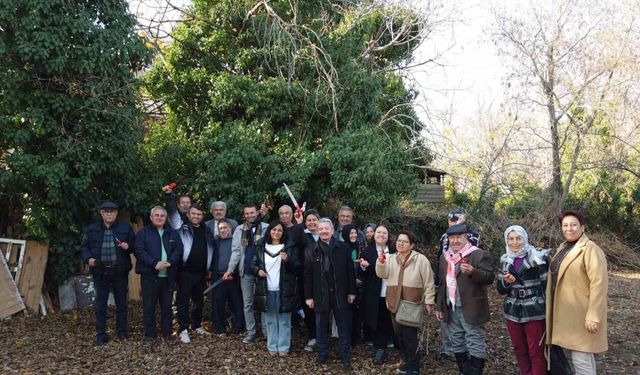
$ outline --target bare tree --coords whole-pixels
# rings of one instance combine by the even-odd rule
[[[551,180],[548,188],[555,196],[558,210],[562,208],[583,160],[584,147],[588,139],[594,132],[594,125],[606,115],[618,92],[638,82],[629,77],[623,63],[628,56],[631,48],[637,41],[636,12],[629,15],[625,4],[591,1],[566,0],[557,2],[542,3],[531,1],[525,9],[520,2],[517,11],[495,10],[497,27],[496,38],[501,54],[509,60],[512,68],[508,85],[514,99],[544,113],[547,135],[539,134],[540,139],[551,147]],[[611,43],[610,35],[616,35],[616,43]]]

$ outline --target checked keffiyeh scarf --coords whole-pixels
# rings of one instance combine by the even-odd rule
[[[450,248],[444,253],[447,264],[446,284],[449,298],[453,310],[455,310],[457,286],[457,281],[456,277],[459,270],[460,263],[466,262],[465,257],[479,249],[468,242],[460,251],[456,253]]]

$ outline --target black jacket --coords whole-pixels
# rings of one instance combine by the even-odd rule
[[[97,260],[97,266],[90,268],[91,273],[94,274],[101,272],[102,266],[100,262],[101,256],[101,249],[104,236],[104,226],[102,221],[98,221],[87,226],[82,239],[81,248],[81,254],[83,262],[87,263],[92,258]],[[114,237],[114,241],[126,242],[130,248],[123,250],[117,246],[115,242],[117,259],[116,268],[116,274],[127,274],[132,268],[132,264],[130,254],[133,253],[135,246],[135,235],[131,226],[120,221],[116,221],[110,226]]]
[[[156,264],[161,260],[161,247],[160,240],[164,243],[165,250],[167,253],[167,261],[172,265],[167,269],[170,286],[175,282],[177,274],[177,270],[181,265],[183,249],[181,238],[177,232],[166,225],[161,239],[157,229],[151,223],[138,232],[136,239],[136,244],[134,253],[137,259],[136,266],[136,273],[146,276],[157,276],[159,271],[155,269]]]
[[[307,246],[305,250],[304,277],[305,299],[314,299],[314,310],[318,312],[324,312],[330,309],[329,298],[336,298],[336,304],[339,309],[349,308],[348,299],[348,295],[356,295],[355,272],[351,255],[351,249],[344,243],[339,242],[332,238],[328,245],[330,248],[329,254],[333,267],[333,273],[335,284],[335,293],[330,293],[328,284],[322,266],[325,260],[325,256],[319,245],[320,240]]]
[[[378,307],[382,283],[382,279],[377,276],[375,271],[375,267],[378,256],[376,245],[372,244],[367,246],[364,250],[364,259],[370,264],[364,272],[359,265],[357,268],[358,270],[358,277],[364,282],[362,286],[363,294],[363,298],[361,304],[361,308],[364,323],[370,328],[374,330],[376,329],[378,320]],[[389,245],[389,254],[396,253],[396,249]]]
[[[296,271],[301,267],[296,249],[292,242],[283,247],[288,256],[287,261],[282,263],[280,271],[279,289],[280,295],[280,300],[279,313],[285,313],[294,311],[297,305],[297,292]],[[261,270],[267,272],[265,265],[265,239],[261,238],[256,244],[254,256],[251,263],[251,273],[256,276],[255,282],[254,305],[255,310],[263,312],[267,312],[267,279],[258,276],[258,271]]]

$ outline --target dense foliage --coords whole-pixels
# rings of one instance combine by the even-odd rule
[[[104,0],[79,1],[3,0],[0,4],[0,207],[3,219],[0,232],[50,241],[49,278],[59,282],[78,269],[80,236],[83,226],[95,217],[97,204],[104,199],[111,199],[128,206],[137,206],[140,198],[137,194],[139,162],[137,148],[144,131],[138,122],[137,89],[134,73],[148,64],[150,55],[140,38],[132,31],[136,20],[128,12],[126,1]]]
[[[415,45],[405,43],[375,52],[366,52],[372,39],[393,14],[398,23],[416,16],[391,9],[378,9],[364,14],[356,12],[359,5],[328,1],[298,1],[293,9],[290,2],[276,1],[254,8],[255,2],[226,0],[215,2],[195,1],[190,20],[181,23],[174,33],[175,42],[168,46],[145,77],[149,94],[167,104],[168,123],[154,125],[144,149],[149,164],[165,165],[168,156],[175,167],[159,168],[154,176],[156,188],[164,181],[179,180],[185,188],[182,192],[190,193],[203,202],[221,198],[229,202],[232,215],[238,215],[243,202],[289,202],[281,183],[286,182],[310,206],[332,213],[341,204],[352,205],[361,217],[384,217],[394,212],[400,197],[411,194],[419,176],[408,165],[414,157],[424,155],[424,147],[414,147],[413,136],[422,127],[409,105],[414,94],[406,89],[400,75],[387,70],[407,60]],[[168,139],[181,139],[179,150]],[[407,34],[418,33],[410,28]],[[385,42],[384,37],[373,44]]]

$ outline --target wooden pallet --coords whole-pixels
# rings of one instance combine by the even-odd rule
[[[0,256],[0,319],[3,319],[25,309],[25,306],[16,286],[15,282],[6,261],[5,256]]]
[[[27,308],[34,312],[40,311],[42,315],[46,315],[46,308],[43,299],[41,301],[44,278],[48,257],[48,244],[35,241],[27,241],[24,259],[22,266],[20,279],[17,285],[20,293]]]

